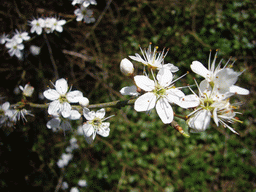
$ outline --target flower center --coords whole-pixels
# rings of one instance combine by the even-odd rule
[[[214,102],[213,100],[207,97],[205,99],[201,101],[201,107],[207,110],[211,111],[215,108],[211,106]]]
[[[66,95],[61,95],[59,98],[59,102],[61,103],[68,102],[67,97],[66,99]]]
[[[153,93],[158,97],[161,97],[165,95],[166,93],[166,89],[159,84],[157,83],[154,90],[153,89]]]
[[[101,127],[102,121],[100,118],[96,117],[89,123],[93,125],[93,127],[97,129]]]

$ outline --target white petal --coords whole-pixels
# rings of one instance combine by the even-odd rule
[[[85,139],[88,144],[92,144],[93,143],[93,139],[90,135],[90,137],[86,137],[85,135]]]
[[[134,109],[139,112],[144,111],[148,111],[154,108],[156,103],[156,95],[154,93],[148,92],[150,93],[146,93],[141,96],[135,101],[134,105]]]
[[[199,96],[202,96],[201,93],[208,93],[212,91],[212,89],[208,81],[207,80],[204,80],[199,84],[199,88],[201,92],[199,92]]]
[[[77,120],[78,119],[82,116],[81,115],[77,110],[71,110],[69,119],[73,120]]]
[[[179,68],[170,63],[166,64],[164,64],[163,67],[164,68],[168,69],[173,73],[177,72],[179,69]]]
[[[58,100],[54,100],[56,101],[51,102],[48,107],[48,114],[51,115],[55,115],[59,113],[61,108],[61,105],[59,101]]]
[[[87,124],[86,122],[83,126],[84,133],[86,137],[91,137],[89,136],[93,135],[94,129],[92,125],[87,122]]]
[[[155,88],[155,84],[153,80],[150,79],[146,76],[142,75],[138,75],[134,77],[134,82],[135,80],[136,85],[145,91],[151,91]]]
[[[184,96],[186,97],[181,98],[179,103],[176,103],[181,107],[186,109],[188,108],[197,107],[200,103],[199,97],[193,94],[189,95]]]
[[[161,68],[163,69],[160,69],[158,73],[156,79],[157,77],[158,82],[161,86],[166,87],[170,85],[172,81],[173,77],[173,76],[170,70],[165,68]]]
[[[217,112],[218,108],[215,108],[213,111],[213,119],[216,125],[219,126],[219,119],[217,115]]]
[[[62,95],[66,94],[68,89],[68,85],[66,80],[63,78],[58,80],[57,80],[55,84],[55,87],[58,92]]]
[[[201,110],[196,113],[189,119],[188,124],[191,129],[190,132],[194,133],[199,132],[205,131],[209,126],[210,125],[211,113],[210,111],[205,110]]]
[[[233,85],[233,86],[230,87],[230,92],[233,93],[240,95],[248,95],[250,93],[249,90],[242,88],[238,86]]]
[[[201,62],[197,61],[193,61],[190,67],[191,67],[191,70],[195,73],[201,76],[206,78],[210,73],[208,69],[206,68],[205,67]]]
[[[84,117],[88,120],[93,120],[95,117],[95,112],[94,111],[90,111],[88,108],[84,107],[83,109],[83,113]]]
[[[65,102],[60,106],[62,106],[61,109],[61,113],[64,118],[68,118],[71,114],[71,105],[69,103]]]
[[[180,104],[178,103],[180,103],[180,99],[184,97],[185,95],[182,91],[176,88],[174,90],[173,88],[171,89],[166,90],[166,97],[170,103]]]
[[[59,128],[61,120],[58,118],[54,118],[52,119],[49,121],[48,121],[46,125],[48,129],[57,128]]]
[[[95,116],[101,119],[105,116],[105,109],[103,108],[97,111],[96,112]]]
[[[10,106],[10,103],[8,102],[6,102],[1,105],[3,106],[1,106],[4,111],[8,110]]]
[[[167,99],[161,98],[157,101],[156,106],[156,110],[160,118],[164,124],[168,124],[172,122],[173,120],[173,110],[171,106],[166,100]]]
[[[223,69],[221,69],[216,75],[214,82],[216,85],[217,83],[218,88],[223,89],[228,88],[236,83],[237,80],[239,75],[241,74],[237,72],[236,73],[233,69],[227,68]]]
[[[134,85],[132,86],[123,87],[120,91],[121,94],[124,95],[138,96],[139,94],[137,91],[137,87]]]
[[[64,131],[67,130],[72,130],[72,127],[69,121],[66,120],[62,121],[61,126],[61,127]]]
[[[109,122],[103,122],[102,124],[102,128],[101,128],[97,130],[97,134],[98,134],[104,137],[108,137],[109,135],[110,129],[108,128],[110,124]]]
[[[62,25],[66,24],[66,20],[60,20],[59,22],[58,20],[58,25]]]
[[[71,91],[67,93],[66,97],[67,99],[70,103],[74,103],[79,102],[80,97],[83,97],[83,93],[81,91],[75,90],[76,91]]]

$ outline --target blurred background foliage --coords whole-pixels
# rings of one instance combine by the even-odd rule
[[[161,50],[165,48],[170,49],[165,61],[179,66],[179,76],[190,70],[191,61],[198,60],[207,65],[208,61],[209,51],[219,49],[218,57],[224,63],[232,56],[237,59],[233,69],[237,71],[247,70],[241,75],[237,84],[250,90],[250,96],[236,96],[232,98],[233,103],[240,101],[244,103],[239,110],[243,114],[237,116],[245,123],[231,125],[241,136],[234,135],[230,130],[212,125],[211,129],[199,134],[192,134],[190,138],[185,138],[170,126],[164,125],[153,110],[150,115],[134,112],[132,105],[120,109],[107,109],[107,115],[116,114],[110,121],[111,125],[110,137],[104,138],[98,136],[92,146],[88,145],[82,136],[77,136],[79,147],[74,153],[74,157],[66,168],[60,169],[56,163],[69,144],[69,139],[74,136],[77,125],[73,126],[73,131],[56,133],[46,128],[45,124],[50,119],[45,111],[33,109],[34,117],[28,117],[27,124],[19,123],[13,129],[1,127],[0,132],[0,191],[22,191],[26,190],[49,191],[62,191],[60,185],[62,181],[67,181],[70,188],[77,185],[78,179],[85,179],[89,185],[85,188],[80,188],[80,191],[227,191],[256,191],[256,133],[255,125],[256,105],[255,94],[256,26],[256,4],[254,0],[234,1],[179,0],[118,0],[98,1],[98,6],[91,6],[97,23],[89,24],[74,21],[66,24],[63,32],[37,36],[32,33],[33,40],[25,44],[24,59],[11,58],[3,46],[1,47],[0,90],[1,96],[12,103],[19,101],[19,96],[14,95],[13,91],[15,87],[29,83],[36,88],[32,100],[36,103],[43,103],[48,101],[38,99],[38,95],[44,91],[50,83],[61,77],[68,78],[68,82],[73,85],[73,89],[80,89],[89,100],[91,104],[123,99],[118,91],[124,86],[131,85],[132,81],[120,74],[119,65],[121,59],[140,52],[139,45],[145,49],[151,42]],[[29,30],[28,21],[41,16],[56,16],[68,20],[74,18],[74,8],[69,0],[34,0],[14,1],[2,0],[0,10],[0,32],[10,34],[17,29]],[[191,73],[178,82],[176,86],[184,86],[194,84],[193,77],[199,77]],[[29,51],[29,45],[41,46],[41,55],[33,56]],[[143,68],[140,64],[134,62],[137,73],[141,73]],[[187,127],[184,120],[176,119],[187,133]],[[185,114],[183,110],[175,108],[177,114]],[[54,72],[53,60],[59,70]]]

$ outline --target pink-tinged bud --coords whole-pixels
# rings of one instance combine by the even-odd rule
[[[124,60],[123,58],[120,64],[120,69],[123,74],[127,76],[131,76],[133,74],[134,70],[133,64],[127,59],[125,58]]]
[[[31,97],[34,91],[34,86],[33,88],[30,84],[26,84],[24,88],[21,86],[18,87],[23,91],[23,95],[27,97]]]

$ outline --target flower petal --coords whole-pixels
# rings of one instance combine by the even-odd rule
[[[63,95],[67,93],[68,87],[67,81],[63,78],[58,80],[57,80],[55,84],[55,87],[58,93],[61,93],[59,94]]]
[[[89,136],[93,135],[94,129],[92,125],[87,122],[87,124],[86,122],[83,126],[83,130],[86,137],[91,137]]]
[[[84,107],[83,109],[83,113],[84,117],[88,120],[93,120],[95,117],[95,112],[94,111],[90,111],[88,108]]]
[[[102,126],[101,128],[97,130],[97,134],[98,134],[104,137],[108,137],[109,135],[110,130],[109,127],[110,123],[108,122],[104,122],[103,121]]]
[[[146,76],[142,75],[138,75],[134,77],[134,82],[135,80],[136,85],[145,91],[151,91],[155,88],[155,84],[153,80],[150,79]]]
[[[197,107],[200,103],[199,97],[197,95],[191,94],[192,95],[187,95],[182,98],[181,98],[179,103],[176,103],[181,107],[186,109],[188,108]]]
[[[182,91],[176,88],[173,88],[166,90],[166,97],[170,103],[180,104],[178,103],[180,103],[180,99],[184,97],[185,95]]]
[[[123,87],[120,91],[121,94],[124,95],[138,96],[139,94],[137,91],[137,87],[134,85],[132,86]]]
[[[77,120],[78,119],[82,116],[81,115],[77,110],[71,110],[69,119],[73,120]]]
[[[156,103],[156,97],[154,93],[148,92],[150,93],[146,93],[141,96],[135,101],[134,105],[134,109],[139,112],[144,111],[148,111],[154,108]]]
[[[197,61],[193,61],[190,67],[191,67],[191,70],[195,73],[205,78],[210,74],[209,70],[206,68],[205,67],[201,62]]]
[[[61,106],[60,102],[58,100],[54,100],[56,101],[51,102],[48,107],[48,114],[51,115],[56,115],[60,112]]]
[[[61,105],[61,113],[64,118],[68,118],[71,114],[71,105],[69,103],[65,102]]]
[[[75,90],[76,91],[71,91],[67,93],[66,97],[67,99],[70,103],[74,103],[79,102],[80,97],[83,97],[83,93],[81,91]]]
[[[164,124],[168,124],[172,122],[173,121],[174,113],[173,115],[173,110],[171,106],[167,101],[166,99],[162,98],[161,98],[157,101],[156,106],[156,110],[160,118]]]
[[[170,85],[172,81],[173,77],[172,73],[169,69],[163,68],[161,69],[160,69],[158,73],[156,79],[157,77],[158,82],[161,86],[166,87]]]
[[[59,128],[61,120],[58,118],[54,118],[52,119],[49,121],[48,121],[46,125],[48,129],[57,128]]]
[[[210,125],[211,113],[210,111],[206,110],[201,110],[196,113],[188,120],[188,124],[191,129],[190,128],[190,132],[194,133],[201,132],[205,131],[209,126]]]
[[[242,88],[238,86],[233,85],[233,86],[230,87],[230,92],[235,94],[244,95],[248,95],[250,93],[249,90]]]
[[[54,89],[49,89],[43,92],[44,97],[50,100],[57,100],[60,96],[60,94]]]
[[[97,111],[96,112],[95,116],[101,119],[105,116],[105,109],[103,108]]]

